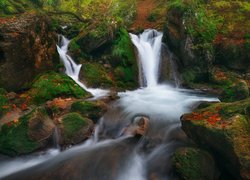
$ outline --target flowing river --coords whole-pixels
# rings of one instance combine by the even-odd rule
[[[137,49],[139,61],[140,75],[142,78],[142,87],[133,91],[122,92],[118,94],[120,98],[111,104],[106,114],[101,118],[96,126],[94,135],[87,141],[62,152],[56,149],[47,151],[42,153],[0,162],[0,179],[71,179],[102,180],[136,180],[157,179],[162,180],[176,178],[171,171],[171,163],[170,158],[176,148],[187,145],[188,140],[181,129],[180,116],[185,113],[192,111],[201,101],[217,101],[219,99],[207,96],[198,91],[189,90],[178,88],[168,85],[158,83],[159,69],[161,62],[162,33],[155,30],[145,30],[140,36],[130,34],[133,43]],[[62,36],[63,42],[58,49],[60,56],[66,67],[66,73],[82,87],[97,97],[105,96],[107,92],[106,90],[88,88],[78,80],[78,76],[81,66],[76,64],[67,54],[67,48],[69,41]],[[138,125],[136,117],[145,117],[149,119],[145,133],[143,136],[134,135],[133,127]]]

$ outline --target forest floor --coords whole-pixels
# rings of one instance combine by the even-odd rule
[[[162,13],[165,12],[163,7],[160,7],[159,4],[160,1],[154,0],[138,0],[136,10],[137,8],[137,13],[136,18],[130,29],[132,30],[136,30],[153,28],[158,29],[159,25],[161,21]]]

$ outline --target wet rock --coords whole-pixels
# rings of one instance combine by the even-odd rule
[[[137,143],[138,143],[139,139],[135,137],[130,137],[130,138],[114,140],[109,143],[99,146],[95,146],[89,149],[88,148],[78,147],[84,149],[72,149],[68,152],[64,152],[48,161],[39,165],[23,171],[16,173],[4,178],[10,180],[18,179],[43,180],[64,179],[68,180],[73,179],[83,179],[88,180],[99,179],[108,180],[115,179],[119,179],[119,175],[121,174],[121,169],[128,165],[132,154]]]
[[[37,74],[53,69],[54,64],[60,62],[56,50],[56,34],[52,32],[52,28],[50,26],[50,21],[48,17],[44,15],[39,15],[32,13],[26,13],[19,16],[8,18],[6,17],[0,27],[0,86],[4,88],[9,91],[17,91],[29,87],[29,83],[34,79]]]
[[[132,123],[130,124],[125,128],[124,129],[122,133],[122,134],[131,135],[138,135],[143,136],[147,133],[149,126],[149,119],[148,117],[140,116],[139,116],[134,118]]]
[[[249,117],[248,110],[250,106],[250,99],[246,99],[246,100],[234,102],[235,103],[219,103],[215,104],[203,109],[200,109],[190,114],[184,115],[181,119],[183,129],[189,138],[193,139],[197,144],[208,149],[212,153],[221,169],[224,172],[235,179],[250,179],[250,168],[249,164],[250,158],[249,150],[250,146],[249,121]]]
[[[174,170],[178,175],[180,178],[186,180],[197,179],[204,180],[202,179],[212,180],[219,179],[218,174],[219,176],[218,171],[214,160],[212,156],[207,152],[203,150],[196,148],[186,147],[184,148],[180,148],[174,153],[173,158],[173,162]]]
[[[61,133],[60,144],[61,145],[64,147],[71,145],[77,144],[89,138],[91,135],[93,131],[94,125],[93,127],[93,122],[89,119],[81,116],[80,114],[76,113],[69,113],[60,118],[61,125],[60,123],[59,128]]]

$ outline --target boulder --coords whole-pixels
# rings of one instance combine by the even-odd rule
[[[128,126],[123,129],[121,134],[123,135],[123,134],[127,135],[131,135],[136,136],[134,135],[143,136],[147,133],[149,126],[149,118],[147,117],[142,116],[138,116],[134,118],[132,122]]]
[[[29,119],[28,126],[28,134],[31,139],[38,142],[43,142],[50,138],[53,133],[55,126],[52,120],[47,116],[46,111],[41,109],[42,110],[37,109],[39,110],[35,110],[35,112],[31,115],[33,116]]]
[[[60,133],[61,131],[60,145],[65,146],[63,147],[67,146],[77,144],[87,139],[91,136],[94,126],[92,121],[89,119],[81,116],[80,114],[76,113],[68,113],[60,118],[61,120],[60,119],[61,124],[59,125]]]
[[[80,114],[84,117],[86,117],[92,120],[96,123],[103,115],[107,110],[107,106],[104,102],[100,101],[76,101],[78,102],[74,102],[71,107],[71,112],[76,112]]]
[[[214,160],[212,156],[207,152],[203,150],[193,147],[185,147],[177,149],[173,156],[173,164],[174,170],[180,178],[186,180],[197,179],[204,180],[202,179],[213,180],[218,179],[218,171]]]
[[[18,16],[8,17],[0,19],[1,22],[0,25],[0,86],[4,88],[9,91],[18,91],[25,88],[29,87],[29,84],[34,78],[37,74],[53,69],[54,64],[59,62],[59,60],[56,49],[56,42],[57,38],[51,27],[49,18],[45,15],[41,15],[33,13],[25,13]]]
[[[35,81],[33,83],[30,90],[26,93],[31,97],[31,101],[36,104],[40,104],[44,103],[49,100],[53,100],[54,98],[61,97],[68,97],[83,98],[90,97],[91,95],[83,89],[70,78],[64,74],[57,73],[53,72],[48,72],[50,73],[43,74],[37,77]]]
[[[167,18],[167,22],[165,27],[163,41],[168,45],[170,49],[178,58],[179,71],[186,85],[192,86],[192,83],[202,83],[210,81],[209,73],[212,67],[217,66],[221,66],[225,67],[229,70],[237,72],[245,73],[249,72],[250,63],[249,60],[250,55],[249,50],[249,28],[247,23],[245,23],[248,18],[245,8],[243,0],[236,3],[233,1],[228,1],[226,2],[221,0],[219,1],[187,1],[169,2],[169,6]]]
[[[202,147],[206,148],[212,153],[216,160],[222,171],[228,174],[235,179],[250,179],[250,155],[249,151],[250,147],[250,133],[249,117],[250,99],[245,100],[239,101],[232,103],[218,103],[205,108],[198,109],[198,110],[192,113],[183,115],[181,119],[182,124],[182,128],[185,132],[189,138],[193,139],[196,143]]]
[[[246,82],[248,82],[247,78],[238,73],[227,70],[224,70],[220,68],[213,68],[211,71],[211,83],[213,83],[215,88],[220,89],[220,100],[225,102],[229,102],[246,99],[247,98],[249,97],[249,89],[250,85]]]
[[[46,147],[50,143],[54,130],[55,126],[52,121],[47,115],[45,109],[41,108],[37,108],[31,112],[19,118],[7,123],[2,126],[0,133],[0,152],[9,156],[13,156],[30,153],[42,148]]]
[[[84,81],[87,85],[87,86],[96,88],[99,87],[112,87],[114,84],[114,82],[111,76],[108,71],[103,65],[98,63],[93,62],[91,63],[84,63],[80,72],[80,76],[79,78]]]

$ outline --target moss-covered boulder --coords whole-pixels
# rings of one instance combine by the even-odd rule
[[[32,114],[32,115],[29,120],[28,127],[28,134],[31,139],[37,142],[43,142],[44,140],[49,138],[52,134],[54,130],[55,126],[53,122],[49,117],[46,112],[45,109],[36,109]]]
[[[107,70],[101,64],[93,62],[94,63],[87,63],[83,64],[82,69],[80,73],[80,79],[83,79],[89,87],[111,87],[115,84],[114,83],[112,79],[112,78]]]
[[[28,92],[31,98],[32,102],[37,103],[35,104],[40,104],[53,99],[57,97],[70,97],[83,98],[90,97],[90,94],[84,90],[78,85],[70,78],[66,75],[53,72],[49,72],[51,73],[44,74],[36,78],[36,79],[32,85],[32,87]]]
[[[54,130],[55,125],[54,125],[52,120],[48,117],[45,110],[40,108],[33,110],[30,114],[25,115],[20,118],[3,125],[0,132],[0,152],[7,155],[13,156],[30,153],[34,151],[45,147],[49,142]]]
[[[168,45],[170,49],[178,58],[179,70],[184,81],[188,86],[192,83],[203,83],[209,81],[209,74],[212,68],[217,65],[224,66],[229,69],[235,71],[240,71],[244,73],[248,72],[250,67],[249,58],[249,19],[248,21],[249,2],[242,0],[236,2],[232,0],[227,1],[221,0],[208,0],[210,1],[198,0],[182,1],[170,0],[168,3],[168,12],[167,21],[164,32],[164,42]]]
[[[33,11],[29,13],[24,13],[17,16],[0,18],[0,65],[0,86],[4,88],[9,91],[19,91],[30,87],[30,82],[39,74],[53,69],[55,64],[59,63],[59,58],[56,49],[56,43],[57,37],[51,26],[50,18],[48,16],[34,13]]]
[[[215,162],[212,156],[207,152],[203,150],[196,148],[191,147],[188,147],[184,148],[180,148],[174,153],[173,158],[173,164],[174,170],[177,174],[180,179],[189,180],[193,180],[197,179],[202,180],[206,180],[204,179],[211,180],[218,179],[218,170],[217,170]]]
[[[103,115],[107,108],[105,103],[101,101],[77,101],[72,104],[71,109],[72,112],[76,112],[80,114],[84,117],[86,117],[92,120],[96,123],[99,119]]]
[[[111,64],[114,68],[114,77],[116,81],[116,85],[119,87],[124,88],[134,88],[138,86],[138,72],[137,59],[135,54],[134,47],[129,36],[128,32],[123,28],[122,28],[117,32],[117,37],[113,43],[112,49],[112,53]]]
[[[76,144],[81,142],[87,139],[92,134],[93,128],[93,122],[87,118],[82,117],[80,114],[76,113],[70,113],[61,117],[61,123],[59,127],[60,127],[61,135],[60,144],[64,146]]]
[[[249,152],[250,146],[250,127],[249,120],[250,98],[245,100],[232,103],[218,103],[205,108],[198,109],[198,110],[192,113],[182,116],[181,120],[183,129],[187,135],[203,148],[207,148],[214,156],[220,166],[222,171],[224,171],[235,179],[250,179],[250,163],[250,156]]]
[[[213,68],[213,70],[211,70],[211,79],[210,81],[213,87],[219,89],[220,89],[220,100],[226,102],[231,102],[245,99],[249,97],[249,87],[250,87],[247,82],[247,81],[248,80],[238,73],[233,72],[223,69],[225,70],[218,68]]]

